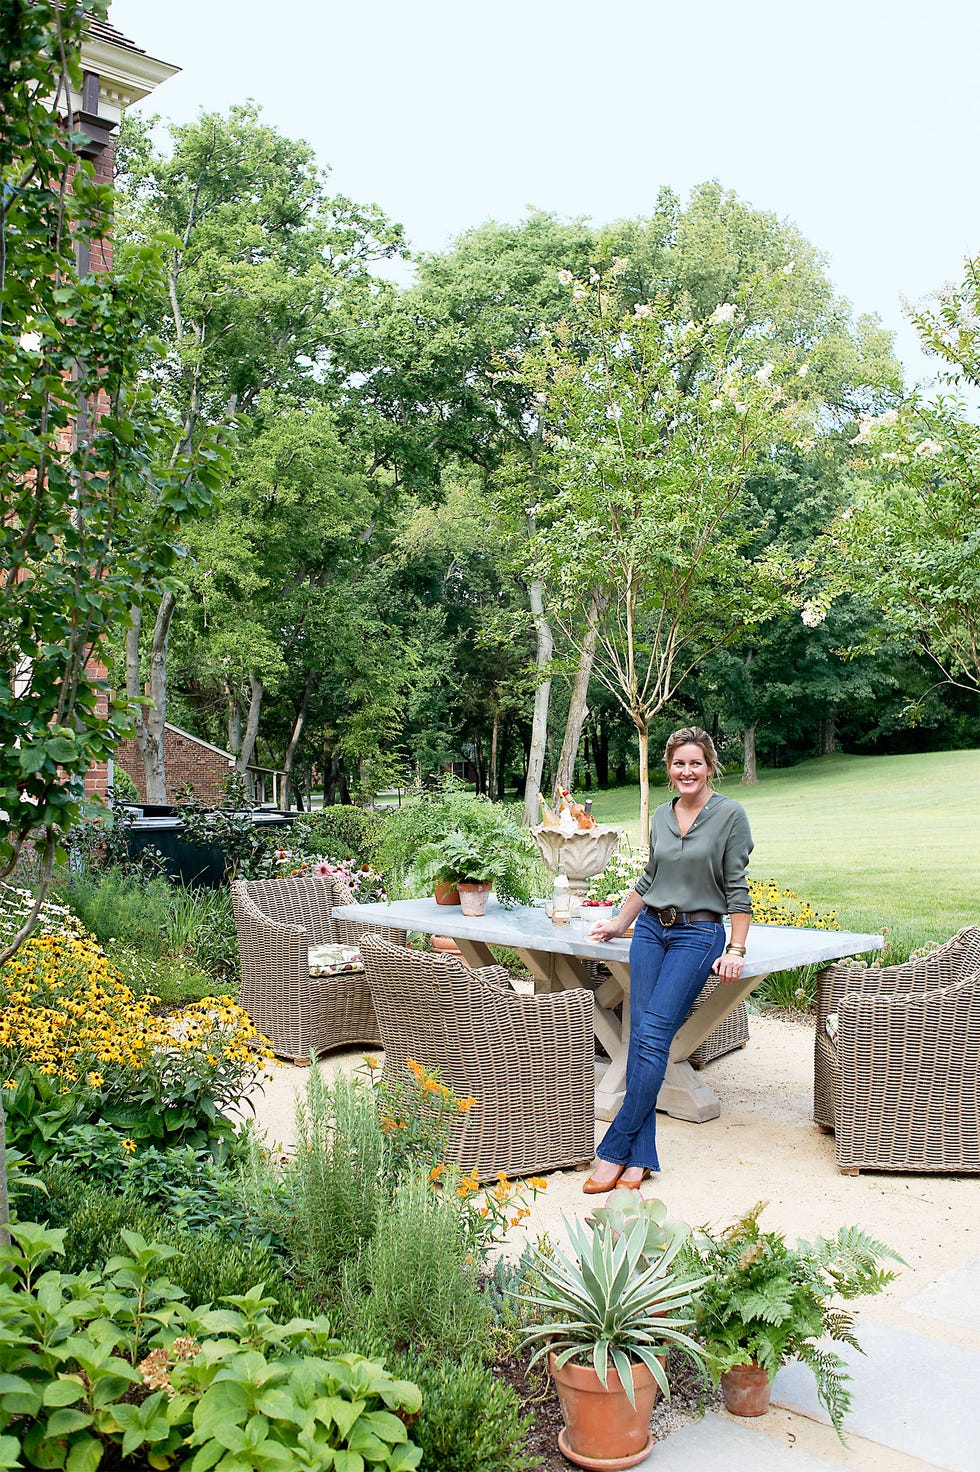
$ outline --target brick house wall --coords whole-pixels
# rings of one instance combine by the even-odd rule
[[[192,784],[197,799],[208,804],[218,804],[224,796],[225,779],[234,765],[234,756],[168,723],[164,730],[164,756],[169,798],[187,783]],[[146,801],[146,785],[142,759],[134,740],[130,738],[119,744],[114,762],[132,778],[142,801]]]

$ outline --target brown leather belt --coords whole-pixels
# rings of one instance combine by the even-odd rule
[[[688,912],[682,912],[671,906],[663,909],[651,908],[652,912],[665,928],[669,928],[678,923],[707,922],[719,923],[723,917],[718,913],[706,910],[700,910]]]

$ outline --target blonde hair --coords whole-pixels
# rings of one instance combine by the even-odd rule
[[[664,763],[669,775],[670,765],[677,749],[686,744],[694,744],[701,748],[709,768],[709,786],[715,776],[723,776],[723,771],[714,742],[710,734],[702,728],[695,726],[676,729],[668,738],[664,753]]]

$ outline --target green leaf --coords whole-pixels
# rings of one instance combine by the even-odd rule
[[[68,1406],[73,1404],[84,1396],[85,1388],[79,1381],[63,1378],[49,1382],[44,1388],[43,1397],[43,1405],[51,1407]]]

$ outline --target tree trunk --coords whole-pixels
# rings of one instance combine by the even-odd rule
[[[494,709],[493,714],[489,760],[488,767],[488,794],[490,798],[495,800],[500,797],[498,763],[498,747],[500,720],[498,710]]]
[[[533,826],[538,820],[537,798],[541,785],[547,738],[547,727],[551,681],[544,673],[551,661],[553,650],[553,634],[544,613],[543,588],[539,580],[531,582],[529,593],[530,603],[537,639],[536,664],[538,683],[535,693],[530,749],[528,759],[524,798],[523,821],[527,826]]]
[[[559,759],[555,786],[571,790],[582,729],[588,714],[587,701],[590,679],[595,657],[600,618],[607,600],[597,590],[592,596],[569,706],[561,752]]]
[[[254,796],[254,785],[247,770],[253,759],[259,724],[261,705],[264,693],[264,683],[250,672],[250,698],[244,733],[237,751],[235,769],[245,777],[250,794]]]
[[[165,804],[167,800],[164,748],[167,690],[167,655],[169,634],[176,607],[176,596],[168,591],[163,594],[154,624],[150,651],[149,706],[140,706],[135,727],[135,740],[143,762],[147,803]],[[126,635],[126,686],[128,698],[135,701],[140,695],[140,639],[142,610],[135,606],[132,610],[132,624]]]
[[[296,753],[302,733],[309,702],[309,679],[307,678],[304,687],[300,707],[297,713],[285,755],[282,788],[281,806],[284,811],[289,811],[292,799],[292,774]]]
[[[242,735],[242,713],[237,691],[229,681],[226,685],[226,692],[228,700],[228,743],[229,751],[237,757],[241,747]]]
[[[600,719],[595,724],[593,734],[592,747],[594,759],[596,782],[598,787],[604,789],[609,787],[609,741],[608,730],[604,722]]]
[[[832,756],[835,752],[835,713],[832,709],[820,722],[819,732],[820,754],[824,756]]]
[[[741,779],[741,785],[754,785],[758,783],[756,749],[756,724],[754,723],[745,728],[743,735],[743,769]]]
[[[650,822],[649,742],[649,726],[644,718],[634,713],[634,720],[637,729],[639,769],[640,811],[640,842],[645,846],[649,843]]]

